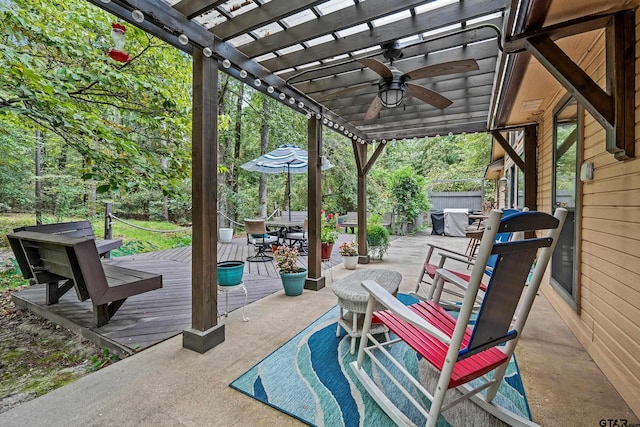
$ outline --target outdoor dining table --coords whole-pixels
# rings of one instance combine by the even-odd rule
[[[288,220],[283,218],[281,219],[274,218],[265,222],[266,227],[269,229],[278,231],[278,238],[284,240],[284,236],[286,236],[286,234],[294,229],[301,229],[304,225],[304,220]]]

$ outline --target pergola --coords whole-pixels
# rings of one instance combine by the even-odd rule
[[[224,325],[218,325],[216,315],[216,169],[217,113],[217,78],[219,69],[306,115],[308,119],[309,188],[309,276],[306,287],[317,290],[324,286],[320,265],[320,228],[322,131],[331,129],[351,139],[356,160],[358,179],[358,224],[366,224],[366,176],[388,141],[398,139],[495,130],[495,118],[509,109],[499,88],[513,75],[511,59],[504,53],[517,53],[528,47],[526,37],[514,38],[513,33],[524,30],[530,4],[538,3],[537,10],[544,10],[543,2],[520,0],[273,0],[87,0],[191,55],[193,59],[193,227],[192,328],[184,332],[184,346],[200,352],[206,351],[224,340]],[[403,54],[392,63],[404,73],[424,67],[454,61],[475,60],[478,69],[447,73],[441,70],[436,76],[422,75],[410,81],[453,102],[445,108],[438,108],[416,96],[408,96],[396,107],[382,108],[375,114],[368,114],[371,105],[382,89],[379,74],[357,60],[367,58],[389,64],[383,47],[394,42]],[[535,208],[535,131],[527,144],[529,150],[523,163],[528,198]],[[366,262],[366,226],[360,226],[359,233],[361,262]],[[499,133],[494,132],[501,146],[506,142]]]

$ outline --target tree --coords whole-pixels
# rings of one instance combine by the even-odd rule
[[[154,185],[166,193],[172,193],[182,178],[188,177],[191,165],[184,161],[190,151],[190,57],[131,26],[127,30],[127,49],[132,55],[131,61],[123,64],[114,61],[105,55],[112,16],[80,0],[62,1],[35,1],[13,0],[11,7],[0,11],[4,26],[0,38],[0,53],[5,71],[0,76],[0,120],[5,121],[14,118],[27,121],[32,129],[42,129],[47,144],[60,142],[67,152],[61,152],[60,162],[65,165],[72,150],[83,159],[83,179],[92,179],[99,183],[98,191],[142,188]],[[158,166],[162,157],[169,159],[166,171]]]

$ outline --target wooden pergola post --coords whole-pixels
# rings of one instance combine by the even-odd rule
[[[193,104],[192,127],[192,159],[193,231],[192,254],[192,328],[183,331],[183,347],[203,353],[223,342],[225,337],[224,324],[217,325],[217,218],[216,214],[217,188],[217,105],[218,67],[216,58],[204,56],[200,49],[194,49],[193,54]]]
[[[321,242],[320,238],[321,222],[321,217],[320,213],[322,200],[321,179],[321,163],[320,159],[321,153],[322,129],[322,124],[315,116],[308,120],[308,223],[309,227],[308,246],[308,275],[305,284],[305,289],[316,290],[322,289],[325,285],[325,278],[322,274],[321,269]]]
[[[358,253],[359,257],[358,262],[362,264],[368,264],[370,260],[368,253],[367,232],[367,171],[364,166],[367,156],[367,144],[359,144],[353,141],[353,145],[356,157],[357,171],[357,189],[358,243]]]

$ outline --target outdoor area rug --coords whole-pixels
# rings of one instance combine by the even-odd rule
[[[304,422],[313,426],[353,426],[372,425],[381,426],[394,424],[365,390],[348,364],[356,359],[358,353],[350,355],[350,338],[342,331],[341,337],[336,337],[338,306],[335,306],[301,332],[230,384],[231,387]],[[512,360],[494,403],[530,420],[530,414],[516,362]],[[459,425],[490,425],[497,421],[471,402],[467,401],[449,410],[438,421],[438,426]],[[391,345],[390,352],[404,360],[407,368],[414,374],[418,373],[421,378],[428,377],[431,367],[425,362],[420,363],[418,355],[404,343]],[[425,418],[408,403],[400,392],[390,392],[389,396],[396,396],[394,403],[418,425],[424,425]],[[390,391],[395,386],[382,374],[372,376]],[[402,303],[408,304],[418,301],[411,296],[399,294]],[[457,391],[451,391],[447,394],[452,398]],[[364,367],[371,373],[370,363]]]

